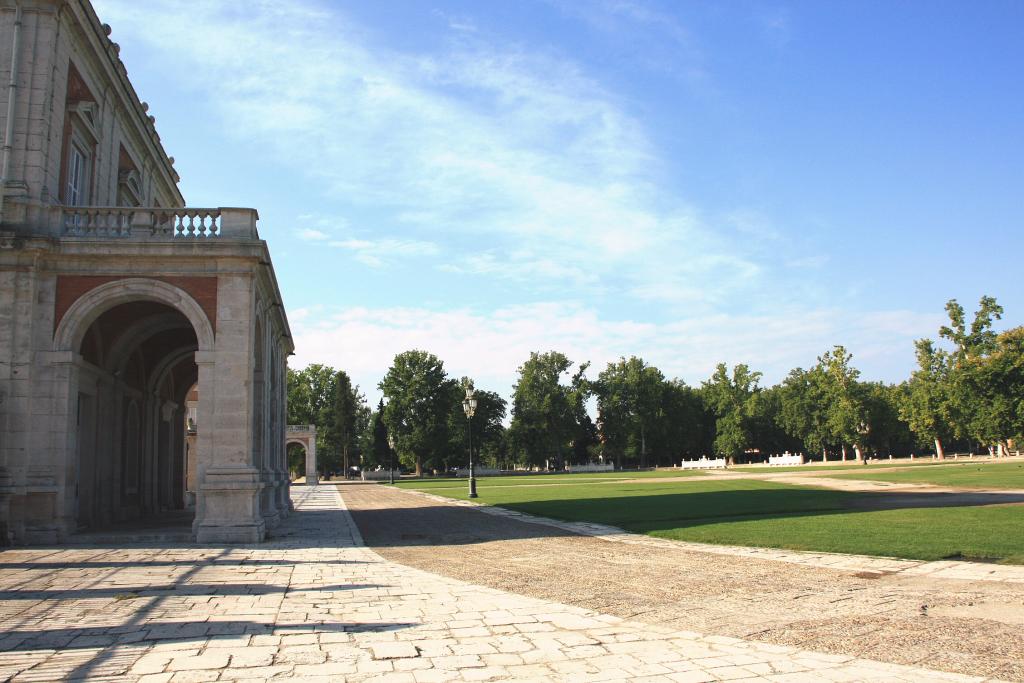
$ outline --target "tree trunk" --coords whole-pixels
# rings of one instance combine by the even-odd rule
[[[845,444],[841,446],[841,458],[843,462],[847,462],[847,450]]]
[[[423,472],[422,467],[422,463],[421,456],[417,455],[415,465],[415,474],[417,477],[421,477]]]
[[[853,446],[855,453],[855,459],[857,462],[864,463],[866,462],[860,445],[855,443]]]
[[[823,463],[827,463],[828,461],[828,455],[827,448],[823,447],[822,451],[823,457]]]
[[[643,425],[641,423],[641,468],[647,468],[646,442],[645,437],[645,430]]]
[[[944,450],[940,439],[936,437],[934,440],[936,453],[938,460],[945,460],[945,455]]]
[[[349,459],[348,446],[347,444],[343,446],[343,456],[344,478],[348,480],[350,471],[349,466]]]

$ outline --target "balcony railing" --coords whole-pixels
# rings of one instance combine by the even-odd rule
[[[71,237],[105,238],[208,239],[259,239],[256,223],[259,216],[254,209],[236,208],[190,208],[72,207],[58,207],[63,235]]]

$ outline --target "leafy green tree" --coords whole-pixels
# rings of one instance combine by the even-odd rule
[[[846,457],[846,444],[853,444],[856,460],[863,462],[863,444],[868,428],[866,410],[862,391],[858,381],[860,371],[851,366],[852,355],[841,345],[837,345],[818,359],[818,369],[823,373],[825,381],[824,397],[827,403],[827,424],[832,438],[841,445],[844,461]]]
[[[422,475],[424,465],[441,466],[447,457],[450,443],[449,420],[456,383],[448,378],[441,361],[434,355],[421,350],[412,350],[398,354],[379,386],[387,402],[384,408],[384,420],[388,430],[395,438],[397,451],[404,465],[415,468],[416,475]]]
[[[391,464],[391,453],[388,441],[388,431],[384,419],[384,405],[383,398],[379,401],[377,409],[373,414],[370,421],[371,426],[367,433],[369,437],[367,441],[365,464],[371,466],[380,466],[386,468]]]
[[[692,459],[713,450],[714,428],[714,416],[706,410],[699,391],[685,384],[682,380],[675,379],[662,384],[661,410],[652,430],[652,450],[658,459],[657,465],[670,465],[683,458]]]
[[[901,406],[905,403],[906,385],[889,385],[879,382],[861,383],[861,391],[866,417],[867,430],[864,436],[864,445],[877,454],[909,451],[916,441],[908,423],[901,416]]]
[[[947,384],[947,405],[949,421],[955,435],[988,445],[994,443],[988,440],[987,417],[982,409],[990,390],[971,381],[970,371],[979,364],[981,359],[995,350],[997,334],[992,328],[994,321],[1002,319],[1003,309],[993,297],[982,296],[970,327],[966,326],[966,315],[962,306],[954,298],[947,303],[946,309],[951,324],[940,328],[939,335],[954,344]]]
[[[575,408],[570,386],[561,383],[562,376],[574,365],[566,356],[558,352],[552,351],[545,353],[532,352],[529,359],[519,368],[519,379],[515,385],[513,393],[512,420],[510,427],[512,443],[528,465],[540,465],[552,459],[559,463],[563,461],[576,429]]]
[[[998,455],[1005,455],[1024,439],[1024,327],[1017,327],[996,336],[993,340],[988,354],[972,356],[966,359],[961,369],[963,391],[974,397],[975,403],[969,428],[972,437],[983,443],[993,445]]]
[[[752,422],[753,441],[757,448],[763,456],[782,453],[787,451],[796,452],[801,451],[803,445],[801,440],[790,435],[780,424],[780,415],[782,411],[784,396],[783,385],[776,385],[761,390],[758,396],[757,403]]]
[[[952,359],[950,354],[936,347],[930,339],[919,339],[915,343],[918,366],[907,384],[899,410],[901,418],[906,421],[920,440],[930,440],[934,445],[937,459],[945,459],[943,441],[953,436],[951,425],[953,421],[950,392],[952,388],[951,383]]]
[[[452,390],[449,429],[452,441],[449,451],[451,456],[445,466],[467,467],[467,436],[468,421],[462,404],[467,389],[473,389],[477,404],[472,421],[472,439],[476,463],[483,464],[485,456],[497,466],[497,456],[500,452],[505,430],[503,423],[507,409],[507,402],[495,392],[475,389],[473,380],[464,376]]]
[[[752,371],[744,363],[734,366],[731,377],[724,363],[719,363],[710,379],[702,384],[702,393],[705,401],[715,416],[715,426],[716,436],[714,442],[715,451],[726,457],[727,462],[731,464],[749,448],[753,446],[754,423],[757,417],[760,372]]]
[[[951,341],[955,347],[954,355],[957,364],[961,364],[970,357],[987,354],[995,348],[997,334],[992,330],[993,322],[1001,319],[1004,311],[994,297],[982,296],[970,328],[966,328],[966,313],[956,299],[951,299],[945,306],[951,325],[941,327],[939,331],[940,336]]]
[[[333,396],[335,370],[331,367],[319,364],[312,364],[299,371],[288,368],[287,378],[288,398],[288,424],[316,424],[319,428],[326,424],[324,417],[328,414]]]
[[[780,406],[776,418],[777,423],[791,436],[801,441],[806,451],[822,451],[824,461],[828,459],[827,450],[830,445],[831,433],[829,428],[828,409],[825,374],[820,367],[815,366],[809,370],[798,368],[793,369],[782,383],[780,390]]]
[[[609,363],[605,370],[601,372],[595,385],[598,402],[598,409],[602,417],[602,429],[617,453],[627,450],[632,443],[637,445],[637,460],[641,468],[648,467],[648,437],[663,416],[663,401],[665,390],[665,378],[658,368],[648,365],[640,358],[633,356],[628,359],[622,358],[614,363]]]
[[[349,376],[343,371],[338,371],[334,378],[332,409],[332,421],[331,426],[333,439],[340,450],[342,470],[347,474],[350,468],[350,451],[355,448],[358,433],[357,426],[357,419],[360,405],[365,401],[358,391],[358,387],[353,387]]]
[[[345,447],[351,448],[355,438],[355,426],[349,431],[339,428],[339,414],[347,411],[351,415],[358,415],[362,399],[361,393],[348,382],[347,387],[348,400],[345,406],[339,407],[339,400],[344,401],[346,390],[339,389],[339,374],[344,375],[344,381],[348,380],[347,374],[340,373],[330,366],[313,363],[300,371],[288,370],[288,424],[314,424],[317,428],[318,469],[327,473],[342,468]]]
[[[598,444],[598,436],[597,429],[587,410],[587,402],[594,393],[593,383],[585,376],[590,365],[589,361],[580,364],[570,380],[568,397],[573,417],[573,429],[571,440],[570,460],[574,463],[584,464],[591,461],[594,450]]]

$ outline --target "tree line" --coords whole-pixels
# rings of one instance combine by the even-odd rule
[[[474,449],[479,461],[490,467],[552,467],[603,460],[621,467],[657,467],[704,456],[725,458],[732,463],[764,460],[769,453],[798,452],[824,460],[902,455],[929,450],[943,458],[947,450],[987,448],[998,456],[1009,453],[1024,437],[1024,326],[998,334],[991,328],[1004,312],[994,298],[983,296],[971,322],[956,299],[945,305],[950,322],[938,331],[943,344],[927,338],[915,342],[918,366],[908,379],[896,385],[862,380],[851,355],[842,345],[826,351],[808,368],[794,368],[779,385],[761,386],[761,374],[744,364],[719,364],[711,376],[697,387],[666,377],[658,368],[635,356],[609,363],[594,379],[588,379],[589,362],[576,364],[559,351],[535,352],[520,366],[509,404],[497,392],[474,389],[479,404],[472,422]],[[378,386],[384,396],[374,410],[344,372],[317,364],[289,374],[289,422],[318,424],[318,457],[324,471],[340,471],[351,465],[387,467],[393,455],[388,444],[392,438],[399,466],[412,472],[441,471],[466,464],[467,421],[461,405],[467,389],[475,388],[472,378],[449,378],[439,357],[420,349],[399,353]],[[595,405],[597,418],[593,420],[587,407]]]

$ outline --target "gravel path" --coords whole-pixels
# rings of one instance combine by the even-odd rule
[[[474,583],[657,625],[968,674],[1024,681],[1024,638],[1019,617],[1024,611],[1024,586],[895,575],[865,578],[851,572],[698,552],[689,549],[640,546],[577,535],[558,529],[484,514],[470,508],[444,504],[410,493],[372,484],[344,484],[339,488],[368,546],[391,561]]]

